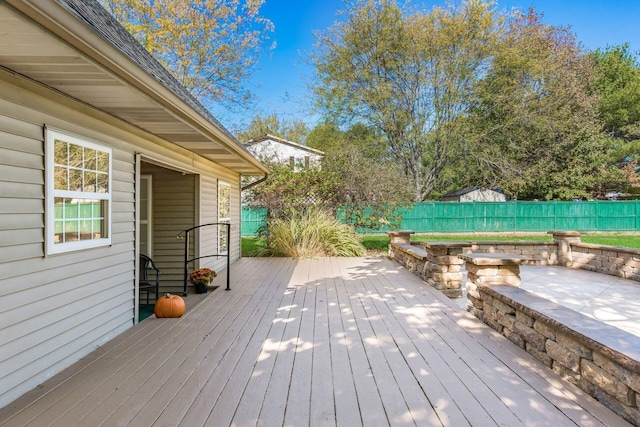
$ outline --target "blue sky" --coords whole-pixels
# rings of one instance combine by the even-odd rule
[[[261,15],[270,19],[276,25],[273,37],[277,44],[271,55],[262,57],[259,65],[261,69],[255,72],[249,84],[249,89],[256,93],[261,101],[254,112],[220,119],[234,129],[248,123],[255,113],[265,115],[277,112],[280,117],[313,121],[305,110],[304,103],[308,98],[307,83],[314,69],[305,62],[305,56],[312,50],[315,39],[312,32],[327,29],[338,19],[337,12],[346,8],[343,0],[266,0],[262,8]],[[534,6],[537,12],[544,14],[543,22],[554,25],[570,26],[579,41],[585,48],[590,49],[629,42],[633,51],[640,51],[640,0],[502,0],[497,2],[500,9],[516,8],[524,11],[530,6]],[[431,1],[412,0],[413,4],[428,11],[434,6],[445,6],[445,0]]]

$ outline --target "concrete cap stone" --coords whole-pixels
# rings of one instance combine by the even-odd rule
[[[514,254],[484,253],[474,253],[470,254],[460,254],[459,257],[475,265],[483,266],[492,265],[498,266],[501,265],[511,265],[532,264],[536,263],[534,259],[530,257],[522,255]]]

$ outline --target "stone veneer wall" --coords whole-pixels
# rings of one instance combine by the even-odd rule
[[[576,385],[635,426],[640,424],[640,338],[621,330],[529,293],[517,287],[505,286],[478,285],[473,292],[476,299],[482,301],[482,309],[475,304],[467,309],[480,319],[565,379]]]
[[[582,243],[575,236],[572,241],[555,241],[551,243],[525,242],[460,242],[460,253],[506,253],[527,256],[533,258],[538,265],[557,265],[602,273],[640,282],[640,250]],[[456,259],[455,255],[448,258],[451,262],[445,265],[441,263],[447,258],[441,258],[437,261],[432,259],[432,264],[430,268],[428,255],[423,246],[428,242],[389,243],[389,257],[404,265],[424,280],[432,285],[437,282],[432,279],[433,273],[452,272],[458,272],[462,263]],[[432,267],[439,264],[437,271]]]
[[[467,285],[467,310],[567,380],[576,385],[632,424],[640,427],[640,337],[603,323],[523,290],[516,286]],[[532,258],[540,265],[558,265],[592,271],[640,281],[640,250],[580,243],[578,233],[554,236],[554,243],[460,242],[459,253],[508,253]],[[425,248],[408,240],[404,243],[390,243],[388,255],[433,286],[433,266],[437,264],[437,272],[445,272],[450,267],[458,273],[462,259],[448,255],[431,259]],[[448,259],[450,264],[441,264]]]
[[[577,268],[620,277],[636,281],[640,281],[640,250],[582,243],[571,243],[569,258],[566,266],[572,268]]]
[[[458,298],[462,296],[462,267],[464,263],[457,255],[472,253],[506,253],[531,257],[539,265],[558,265],[557,243],[547,243],[529,242],[525,243],[485,242],[424,242],[395,242],[389,243],[388,256],[402,265],[433,287],[453,298]]]
[[[527,256],[535,260],[537,265],[558,265],[558,248],[556,243],[534,242],[473,242],[471,248],[470,253],[504,253]]]
[[[426,273],[427,254],[421,247],[415,244],[403,243],[389,243],[388,257],[399,263],[415,274],[423,280],[426,280]]]

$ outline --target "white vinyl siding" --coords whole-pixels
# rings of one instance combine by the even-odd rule
[[[30,125],[9,117],[0,115],[0,271],[5,264],[42,255],[42,246],[44,241],[43,228],[44,200],[44,175],[43,168],[44,148],[42,140],[42,128],[36,125]]]
[[[135,213],[135,153],[164,165],[157,177],[154,173],[154,258],[165,264],[161,280],[162,286],[181,285],[183,245],[176,237],[177,232],[198,224],[217,221],[217,180],[231,183],[231,223],[237,226],[230,245],[232,261],[239,258],[240,182],[238,174],[106,115],[58,94],[17,79],[0,71],[0,308],[0,408],[88,354],[134,325],[136,232]],[[111,245],[45,256],[45,151],[44,124],[93,141],[101,141],[112,150],[111,191]],[[194,250],[201,254],[211,253],[209,246],[218,244],[216,235],[203,231],[194,244]],[[218,270],[224,268],[224,260],[205,260]]]
[[[3,307],[0,311],[0,371],[7,374],[0,377],[0,405],[6,404],[133,325],[133,262],[131,258],[133,251],[132,219],[133,215],[133,164],[120,161],[114,174],[126,182],[118,181],[114,185],[130,190],[121,192],[113,200],[114,217],[112,246],[91,249],[47,258],[45,254],[45,182],[44,129],[40,123],[56,119],[31,110],[22,120],[8,116],[16,111],[13,105],[0,98],[0,207],[0,299]],[[117,149],[113,156],[124,158],[128,156]]]

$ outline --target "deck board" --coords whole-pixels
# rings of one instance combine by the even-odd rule
[[[193,426],[204,425],[217,407],[221,406],[231,418],[235,405],[225,406],[220,403],[228,403],[228,399],[224,391],[229,391],[226,387],[235,368],[242,360],[246,365],[246,356],[250,358],[251,364],[247,365],[246,372],[240,372],[249,375],[265,339],[260,336],[256,337],[257,344],[248,347],[249,340],[253,335],[260,323],[267,327],[274,316],[273,312],[263,320],[263,316],[269,309],[276,310],[276,304],[271,304],[272,300],[278,302],[282,295],[281,289],[286,280],[282,280],[282,275],[287,276],[290,272],[289,268],[292,264],[290,260],[282,259],[275,262],[279,267],[276,274],[269,274],[269,271],[263,271],[250,303],[246,305],[245,316],[248,316],[247,321],[241,324],[236,322],[233,327],[228,329],[226,339],[219,348],[223,357],[219,360],[215,359],[215,369],[206,375],[204,379],[197,379],[203,382],[203,386],[181,421],[181,425]],[[254,355],[250,352],[247,356],[247,351],[255,351]],[[211,366],[211,360],[206,364]],[[252,295],[247,291],[246,296]],[[234,400],[233,404],[238,404]]]
[[[279,353],[284,350],[289,341],[285,337],[286,329],[289,324],[289,312],[287,308],[296,303],[294,299],[296,293],[294,289],[286,289],[280,307],[276,312],[270,329],[261,349],[250,377],[233,415],[235,424],[244,426],[257,425],[262,407],[261,403],[265,401],[272,375],[275,370],[276,361]]]
[[[335,280],[338,299],[340,305],[344,330],[344,338],[347,343],[347,350],[349,357],[357,399],[363,426],[376,426],[381,424],[381,420],[387,421],[387,417],[380,393],[371,369],[362,337],[356,323],[356,319],[351,304],[351,297],[347,292],[344,279],[339,275]]]
[[[585,393],[560,378],[523,351],[396,264],[384,258],[330,258],[307,260],[245,258],[232,266],[231,292],[221,290],[190,300],[188,311],[181,319],[147,319],[0,411],[0,426],[95,426],[99,425],[198,426],[442,426],[485,425],[621,426],[627,423]]]
[[[206,421],[205,425],[214,426],[230,424],[234,414],[229,408],[236,408],[251,376],[255,373],[255,365],[257,358],[260,353],[272,324],[275,311],[282,306],[283,293],[274,293],[265,309],[257,311],[253,316],[256,322],[253,330],[247,340],[237,340],[237,354],[241,355],[226,383],[224,390]],[[277,282],[278,290],[281,286],[281,282]],[[210,380],[217,381],[213,376]],[[264,305],[265,300],[260,305]]]
[[[309,272],[301,277],[307,277],[308,282],[293,282],[297,286],[301,286],[304,293],[304,303],[300,318],[300,326],[295,344],[289,351],[293,351],[293,355],[291,375],[289,380],[287,401],[285,413],[284,424],[292,426],[309,425],[310,398],[311,394],[311,376],[312,370],[314,314],[316,298],[316,281],[309,277],[313,261],[305,262]]]
[[[288,305],[283,305],[278,311],[278,317],[286,319],[282,339],[279,343],[274,335],[268,342],[268,348],[263,348],[270,358],[275,358],[272,371],[263,375],[269,375],[269,382],[262,402],[256,402],[252,400],[249,394],[244,395],[240,403],[246,406],[261,405],[258,417],[253,419],[258,426],[279,426],[283,425],[295,352],[295,347],[298,340],[301,316],[303,311],[306,290],[298,278],[300,274],[299,268],[285,290],[288,294],[293,292],[293,301]],[[243,422],[243,415],[238,409],[237,414],[238,421],[233,425],[242,426],[249,426],[254,424]]]
[[[334,390],[334,400],[337,425],[352,426],[358,426],[363,424],[354,375],[353,363],[360,363],[352,350],[351,341],[348,330],[349,322],[344,317],[350,310],[344,301],[346,297],[340,293],[338,279],[333,278],[328,280],[327,285],[328,305],[327,310],[330,341],[331,372]],[[378,411],[383,417],[382,405],[377,402],[366,401],[362,404],[369,411]],[[369,390],[368,394],[373,394]]]
[[[316,285],[316,297],[314,315],[314,326],[311,383],[310,418],[310,426],[329,426],[335,423],[336,416],[335,411],[334,389],[332,371],[330,336],[328,317],[328,298],[327,283],[331,278],[322,278]],[[329,266],[328,259],[322,259],[314,266],[325,271]]]
[[[139,353],[130,351],[113,361],[122,365],[123,369],[100,386],[100,392],[91,393],[85,399],[79,399],[76,412],[59,420],[57,424],[61,426],[67,426],[79,421],[87,425],[98,425],[105,420],[109,423],[116,418],[121,424],[135,417],[142,411],[158,410],[158,405],[164,404],[170,396],[167,396],[167,384],[179,380],[175,377],[184,377],[198,365],[194,359],[194,355],[215,346],[215,340],[224,329],[234,318],[233,307],[241,308],[244,302],[241,294],[226,293],[221,290],[217,290],[220,302],[213,311],[190,310],[183,316],[184,320],[179,322],[174,319],[153,319],[153,322],[163,322],[168,326],[166,330],[150,336],[150,343]],[[197,331],[198,325],[205,325],[206,331]],[[208,332],[207,341],[202,341],[201,334]],[[86,413],[86,407],[95,407],[93,411]],[[187,302],[195,296],[186,297]],[[84,410],[85,416],[79,417]],[[184,349],[195,349],[190,352]]]

